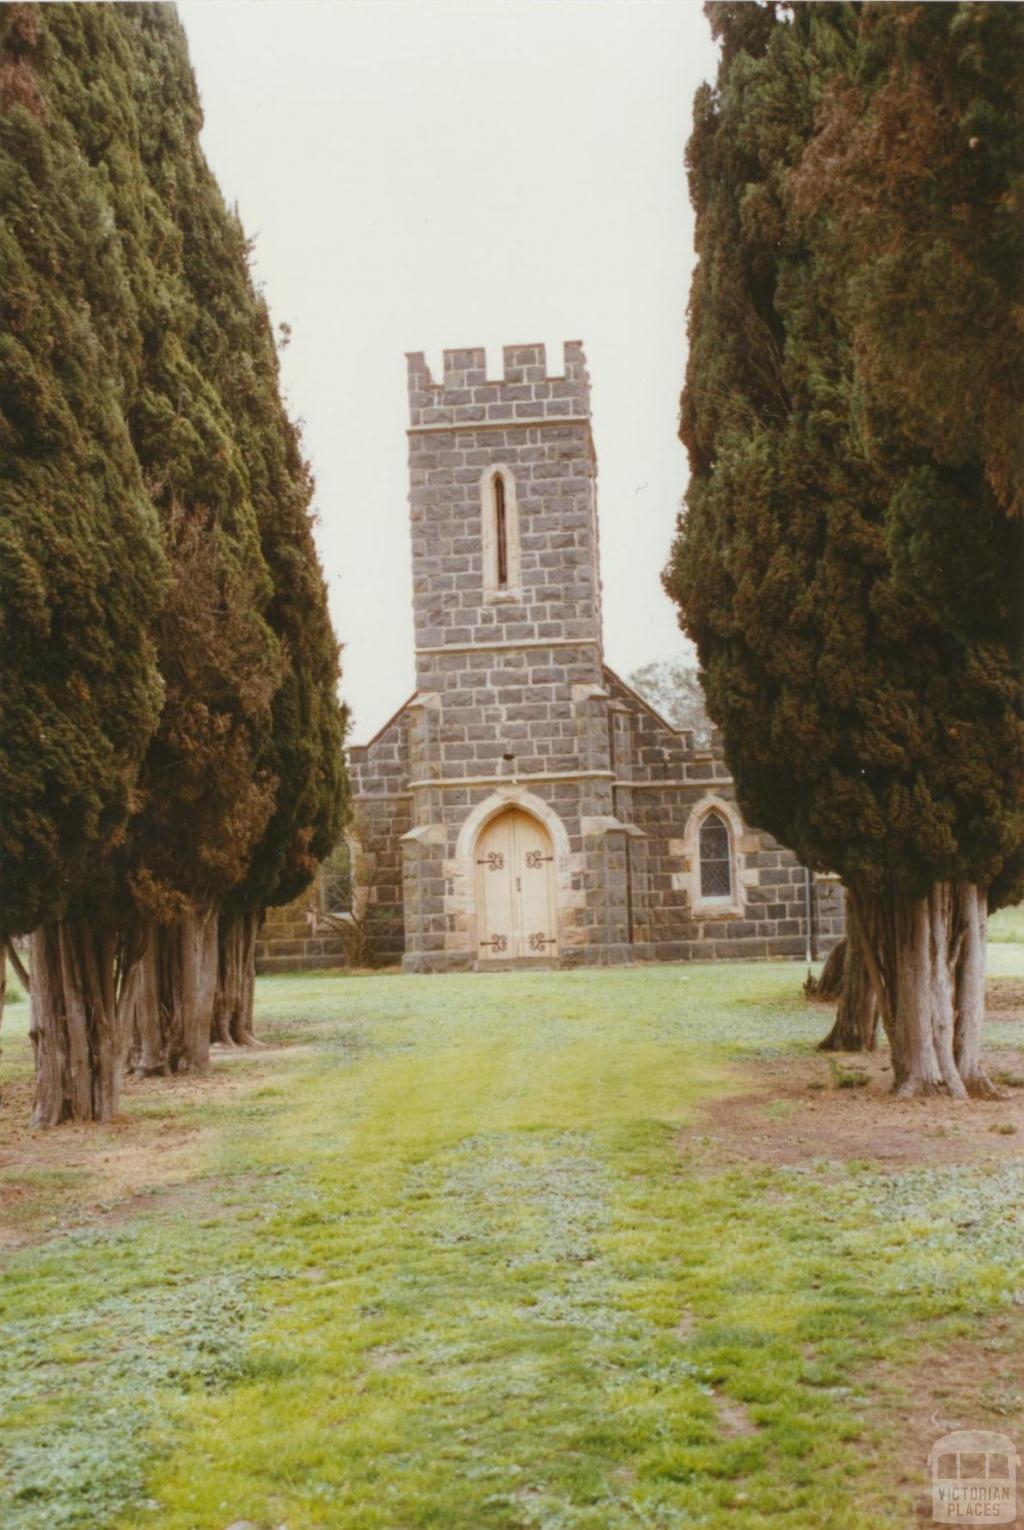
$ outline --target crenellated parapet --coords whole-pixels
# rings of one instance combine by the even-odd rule
[[[552,419],[589,421],[590,403],[589,377],[581,341],[564,342],[563,371],[549,375],[544,344],[512,345],[503,347],[503,375],[499,378],[488,378],[485,348],[479,347],[444,350],[442,382],[435,381],[422,352],[407,354],[410,415],[410,428],[413,432],[456,426],[484,426]]]
[[[409,353],[409,484],[416,693],[365,748],[349,750],[353,797],[364,863],[374,871],[367,899],[384,933],[381,954],[416,973],[523,963],[565,965],[734,956],[802,956],[839,934],[835,895],[823,896],[791,854],[742,822],[719,739],[699,748],[691,732],[678,732],[603,662],[596,464],[591,428],[589,383],[583,346],[567,342],[561,372],[550,371],[544,345],[506,345],[500,377],[489,376],[484,347],[447,349],[437,378],[421,353]]]

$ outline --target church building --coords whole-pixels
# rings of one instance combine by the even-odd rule
[[[568,342],[561,375],[549,374],[543,345],[506,346],[502,377],[488,379],[484,349],[446,350],[443,377],[435,381],[421,353],[408,356],[410,506],[417,691],[368,743],[349,750],[355,816],[349,832],[357,904],[378,958],[411,972],[710,958],[823,955],[842,931],[842,895],[836,880],[812,876],[772,838],[743,822],[717,736],[707,745],[670,725],[607,665],[603,648],[595,455],[583,345]],[[260,954],[264,971],[284,966],[267,931]]]

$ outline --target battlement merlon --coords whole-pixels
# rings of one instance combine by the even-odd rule
[[[541,344],[504,346],[502,378],[487,378],[486,351],[481,347],[445,350],[443,382],[435,382],[423,353],[407,353],[410,423],[412,430],[459,425],[468,426],[557,418],[590,421],[589,377],[582,342],[564,342],[564,371],[558,375],[548,374],[545,345]]]

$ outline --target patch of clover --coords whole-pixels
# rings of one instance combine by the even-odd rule
[[[130,1288],[94,1305],[84,1325],[78,1308],[58,1309],[7,1322],[0,1380],[0,1414],[5,1419],[3,1464],[0,1479],[4,1530],[68,1530],[105,1524],[142,1493],[142,1437],[160,1432],[162,1391],[220,1390],[274,1368],[273,1358],[251,1353],[247,1337],[258,1309],[241,1290],[237,1271]],[[20,1434],[18,1417],[36,1421],[53,1406],[53,1422]],[[83,1246],[103,1242],[102,1235],[92,1233],[78,1237]]]

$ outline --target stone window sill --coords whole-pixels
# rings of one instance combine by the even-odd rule
[[[737,918],[742,916],[743,912],[742,906],[733,898],[726,898],[712,899],[706,898],[695,901],[692,910],[693,915],[702,918]]]

